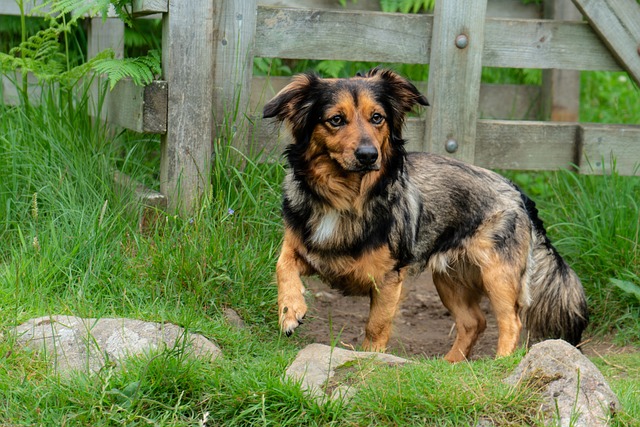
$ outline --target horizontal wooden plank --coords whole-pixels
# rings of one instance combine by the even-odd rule
[[[345,11],[281,8],[258,6],[258,13],[254,55],[265,57],[313,59],[329,59],[359,61],[410,63],[427,63],[429,57],[431,28],[434,18],[430,15],[398,14],[389,14],[378,12]]]
[[[423,64],[429,63],[433,15],[412,15],[372,12],[296,9],[258,6],[257,34],[254,55],[259,56],[298,59],[316,59]],[[506,19],[490,18],[486,21],[483,57],[483,66],[495,67],[576,69],[585,70],[620,70],[620,67],[587,23],[539,20]]]
[[[616,126],[600,124],[559,123],[530,121],[488,120],[482,119],[477,122],[475,158],[474,164],[491,169],[544,170],[572,169],[580,164],[579,171],[588,174],[603,172],[589,167],[585,160],[608,162],[612,155],[617,161],[617,171],[623,175],[636,174],[640,155],[640,126]],[[275,161],[281,160],[284,147],[292,141],[287,129],[273,121],[256,118],[251,148],[253,153],[262,153],[262,160]],[[407,151],[421,151],[425,131],[424,118],[411,118],[407,120],[403,136],[407,141]],[[584,155],[580,152],[580,147],[584,147]],[[249,150],[249,145],[240,149]]]
[[[640,126],[603,125],[583,124],[581,128],[581,137],[582,151],[579,164],[581,173],[597,174],[610,173],[614,163],[618,172],[625,175],[636,174],[640,171]]]
[[[340,4],[337,0],[260,0],[261,5],[276,6],[295,8],[308,8],[321,9],[344,10],[344,9],[353,10],[381,11],[381,7],[380,0],[368,0],[346,1],[344,6]],[[488,0],[487,5],[487,15],[493,17],[532,19],[537,19],[542,17],[542,5],[531,2],[525,3],[521,0]]]
[[[168,0],[133,0],[133,14],[135,17],[142,16],[159,13],[168,13]]]
[[[107,91],[101,111],[101,118],[113,124],[138,132],[166,134],[167,126],[167,108],[168,96],[167,83],[163,81],[155,81],[143,87],[135,85],[131,79],[122,79],[111,91]],[[97,82],[93,89],[93,95],[97,95]]]
[[[20,16],[20,9],[17,2],[13,0],[0,0],[0,15]],[[37,1],[24,1],[24,11],[26,15],[31,15],[33,9],[42,4],[42,0]]]
[[[477,125],[476,157],[474,163],[484,167],[496,169],[537,170],[551,170],[568,168],[577,163],[576,153],[578,130],[578,126],[574,123],[562,123],[540,122],[493,120],[479,120]]]
[[[20,91],[16,84],[21,87],[22,83],[21,73],[16,73],[12,76],[4,75],[0,76],[0,94],[2,97],[2,101],[7,105],[20,105]],[[37,78],[31,74],[28,74],[28,90],[29,101],[33,104],[39,104],[42,94],[42,88],[38,83]]]
[[[533,85],[482,84],[480,88],[480,96],[479,115],[483,118],[515,119],[513,120],[526,119],[530,120],[539,119],[540,87]],[[260,112],[265,103],[269,100],[290,81],[290,77],[265,77],[255,76],[252,81],[252,89],[250,105],[250,111]],[[426,94],[427,82],[414,82],[420,91]]]

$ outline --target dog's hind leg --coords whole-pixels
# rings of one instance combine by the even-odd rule
[[[486,329],[486,322],[485,317],[479,305],[482,295],[478,290],[459,283],[451,278],[448,274],[444,273],[433,272],[433,280],[439,295],[446,308],[450,311],[455,320],[456,330],[456,337],[453,346],[444,358],[448,361],[453,363],[465,360],[470,356],[471,351],[479,336]]]
[[[518,314],[519,306],[519,299],[521,275],[513,271],[510,264],[498,261],[492,264],[484,266],[482,270],[482,278],[484,287],[492,306],[497,320],[499,333],[496,357],[506,356],[510,354],[516,349],[522,328],[522,324]]]
[[[370,295],[371,300],[369,317],[365,329],[365,339],[363,345],[363,349],[367,351],[373,351],[384,352],[391,333],[393,320],[395,316],[402,292],[402,284],[404,272],[392,273],[392,278],[380,284],[374,284],[371,290]]]

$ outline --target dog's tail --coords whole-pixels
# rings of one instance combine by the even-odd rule
[[[522,319],[531,339],[535,340],[553,338],[563,339],[575,346],[581,342],[582,333],[588,323],[588,311],[583,287],[577,275],[559,254],[548,238],[534,202],[522,193],[522,198],[528,214],[533,224],[532,235],[533,240],[528,269],[528,290],[531,304],[523,308]]]

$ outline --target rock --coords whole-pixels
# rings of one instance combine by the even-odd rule
[[[345,370],[358,371],[369,368],[377,364],[394,365],[402,365],[410,361],[390,354],[371,352],[362,352],[347,350],[316,343],[309,345],[300,351],[295,359],[286,371],[286,377],[294,381],[300,381],[302,389],[308,391],[312,396],[322,400],[328,398],[333,399],[348,398],[355,393],[357,384],[350,384],[346,379]]]
[[[182,345],[181,341],[185,335],[185,329],[169,323],[159,323],[123,318],[84,318],[61,315],[31,319],[15,329],[17,343],[45,354],[59,374],[73,371],[98,372],[108,361],[117,363],[127,356],[137,355],[150,351]],[[196,356],[213,360],[221,354],[221,350],[201,334],[187,334],[189,341],[186,350]]]
[[[223,315],[228,323],[233,326],[239,329],[245,328],[245,323],[236,311],[231,308],[223,308]]]
[[[532,346],[517,368],[505,381],[512,385],[524,383],[529,387],[536,387],[541,390],[544,397],[542,408],[548,420],[547,424],[562,426],[585,427],[607,426],[615,413],[620,407],[620,403],[603,376],[593,363],[578,350],[563,340],[547,340]]]

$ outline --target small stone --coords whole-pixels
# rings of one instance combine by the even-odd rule
[[[228,307],[223,309],[223,314],[228,323],[237,328],[242,330],[246,326],[243,320],[236,311]]]
[[[353,361],[362,361],[363,365],[368,362],[392,365],[402,365],[410,361],[390,354],[373,352],[359,352],[315,343],[309,345],[300,351],[295,359],[286,371],[286,377],[294,381],[300,381],[302,389],[319,400],[330,399],[348,399],[357,391],[357,384],[345,384],[334,381],[336,371]]]
[[[188,338],[186,349],[194,356],[213,360],[221,355],[220,349],[203,335],[187,333],[182,327],[168,323],[159,323],[123,318],[83,318],[72,316],[57,315],[32,319],[15,328],[16,341],[22,345],[45,354],[57,372],[64,374],[73,371],[98,372],[106,363],[117,363],[126,357],[138,355],[151,351],[180,346],[183,339]]]
[[[314,294],[314,297],[320,300],[329,301],[335,300],[338,296],[334,294],[329,292],[323,291],[319,291]]]
[[[541,388],[545,400],[542,409],[551,425],[579,427],[593,427],[608,426],[620,404],[617,398],[596,366],[576,348],[562,340],[547,340],[532,346],[519,365],[504,382],[513,385],[523,383]]]

